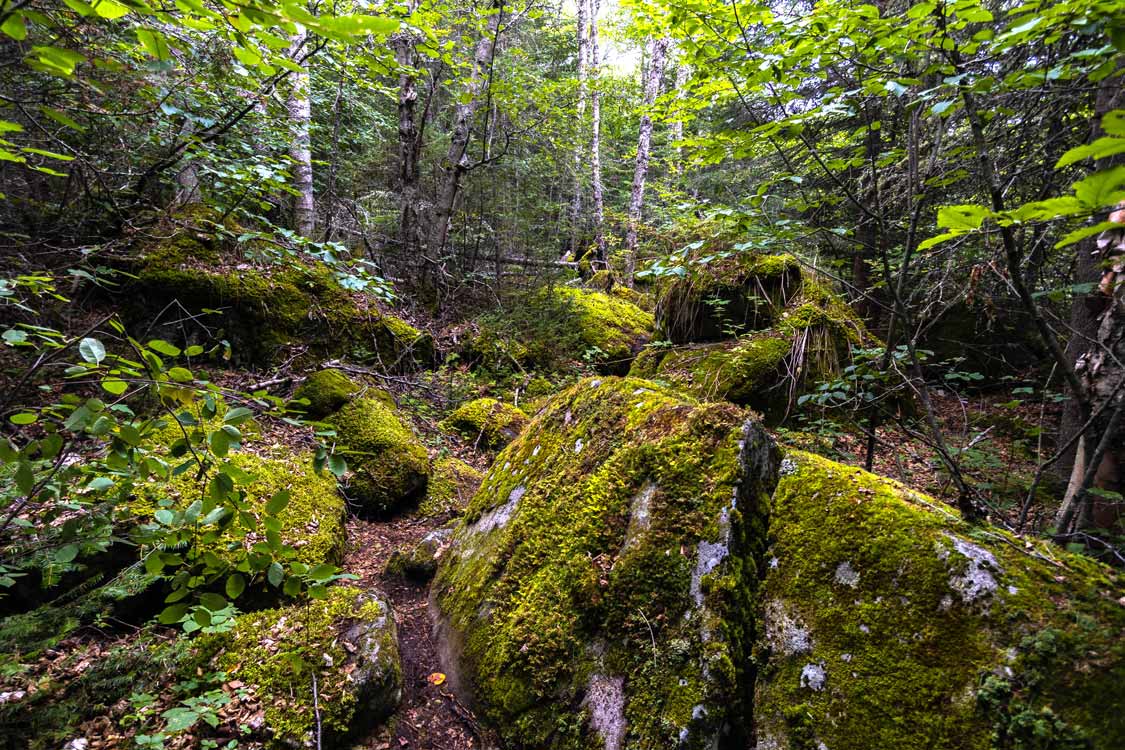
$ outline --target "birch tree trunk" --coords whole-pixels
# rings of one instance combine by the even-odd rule
[[[416,114],[416,106],[418,95],[415,69],[417,64],[416,37],[412,29],[404,29],[391,36],[390,42],[395,54],[396,62],[400,67],[399,88],[397,103],[399,148],[400,208],[399,237],[405,259],[413,257],[421,244],[419,169],[421,146]],[[412,15],[417,8],[417,0],[411,0],[408,10]]]
[[[647,45],[647,55],[650,64],[644,75],[643,96],[643,111],[640,122],[636,162],[630,198],[626,242],[626,257],[625,280],[632,287],[636,266],[636,258],[638,241],[637,230],[642,215],[645,185],[649,165],[652,133],[653,129],[651,110],[660,92],[660,84],[668,43],[667,39],[650,39]]]
[[[600,151],[600,105],[601,101],[600,82],[600,63],[598,17],[600,6],[599,0],[589,0],[591,4],[589,39],[590,47],[590,68],[593,83],[591,101],[591,153],[593,216],[595,243],[595,263],[601,268],[607,267],[607,249],[604,231],[604,193],[602,181]]]
[[[293,198],[293,215],[294,229],[303,237],[312,237],[315,227],[315,208],[313,190],[313,177],[310,134],[311,112],[309,93],[309,76],[305,64],[301,61],[302,53],[308,34],[302,26],[291,38],[290,55],[300,66],[300,72],[293,72],[293,84],[287,100],[287,108],[290,125],[291,139],[289,154],[293,162],[293,186],[296,192]]]
[[[587,71],[589,52],[589,35],[588,0],[577,0],[577,68],[578,86],[576,107],[577,133],[574,146],[574,190],[570,210],[570,229],[569,250],[575,254],[575,259],[579,258],[578,246],[582,199],[582,163],[584,155],[583,140],[584,117],[588,95]]]
[[[467,150],[471,138],[473,121],[481,102],[481,95],[489,78],[503,12],[503,0],[493,0],[489,8],[489,17],[486,29],[477,43],[474,53],[470,77],[455,109],[449,149],[444,161],[445,176],[432,211],[427,248],[428,262],[436,264],[446,245],[454,206],[463,176],[469,169]]]

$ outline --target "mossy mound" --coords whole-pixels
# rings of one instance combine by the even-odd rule
[[[390,513],[421,497],[426,489],[429,470],[428,451],[410,427],[387,401],[372,397],[354,400],[326,420],[335,427],[339,444],[343,447],[350,471],[346,481],[346,494],[365,514],[376,515]]]
[[[264,725],[255,730],[273,747],[317,747],[313,681],[315,675],[324,747],[347,747],[347,739],[371,728],[394,712],[401,697],[402,674],[393,612],[384,597],[349,587],[330,587],[326,599],[241,615],[229,632],[200,637],[194,662],[225,671],[231,679],[240,679],[260,701],[264,712]]]
[[[316,354],[348,357],[359,362],[377,362],[390,371],[432,366],[435,358],[432,338],[397,317],[379,311],[340,286],[326,267],[295,262],[275,266],[229,265],[238,259],[223,251],[221,240],[208,233],[206,221],[172,225],[167,236],[143,248],[133,282],[125,286],[122,308],[130,322],[147,327],[149,334],[180,344],[198,343],[209,347],[221,340],[229,341],[234,362],[245,365],[267,365],[276,361],[291,344],[309,345]]]
[[[723,340],[770,327],[802,287],[803,275],[799,262],[792,255],[763,255],[748,253],[738,253],[723,257],[717,257],[707,264],[692,264],[690,273],[668,285],[656,304],[656,323],[659,334],[676,345]]]
[[[441,427],[446,430],[459,433],[479,447],[487,449],[500,449],[516,438],[529,421],[528,416],[518,408],[491,398],[481,398],[463,404],[442,421]]]
[[[1113,573],[1090,560],[1012,536],[995,528],[968,525],[946,506],[899,484],[801,451],[787,452],[773,504],[768,572],[762,586],[761,613],[764,625],[760,648],[755,714],[759,748],[829,748],[833,750],[967,748],[1117,748],[1125,746],[1125,607],[1121,607],[1122,586]]]
[[[319,419],[327,416],[343,407],[356,394],[361,391],[361,386],[336,369],[325,369],[310,375],[294,392],[294,407],[301,410],[310,418]]]
[[[787,307],[770,307],[769,328],[719,341],[646,349],[634,362],[629,375],[665,381],[704,399],[722,399],[757,409],[771,422],[781,421],[797,398],[812,384],[839,375],[849,358],[851,347],[873,342],[863,323],[837,294],[814,278],[804,277],[797,288],[788,292]],[[779,267],[788,268],[786,256],[765,256],[779,259]]]
[[[757,577],[753,560],[762,554],[767,497],[776,478],[776,450],[761,429],[732,404],[696,404],[656,384],[632,378],[584,380],[550,400],[519,438],[502,451],[455,531],[452,545],[440,564],[432,589],[449,643],[460,645],[454,682],[469,693],[511,746],[545,748],[629,747],[633,748],[712,747],[720,736],[743,742],[749,708],[743,688],[752,635],[752,599]]]
[[[419,503],[418,514],[424,517],[435,518],[450,518],[458,515],[462,512],[483,479],[482,473],[462,460],[451,456],[447,456],[434,461],[428,483],[426,497]]]
[[[653,312],[655,305],[655,301],[651,294],[632,288],[625,284],[611,271],[602,269],[596,272],[584,283],[587,288],[606,293],[624,300],[648,312]]]
[[[270,499],[280,490],[289,490],[289,504],[279,516],[281,540],[295,550],[294,560],[314,566],[324,562],[340,562],[346,539],[344,500],[339,495],[335,478],[326,470],[319,473],[314,470],[312,453],[294,453],[280,449],[264,455],[241,451],[232,453],[226,458],[245,479],[237,488],[245,494],[248,515],[235,514],[214,541],[204,535],[201,542],[221,558],[238,559],[237,550],[252,548],[254,544],[266,541],[265,508]],[[202,491],[192,472],[185,472],[166,481],[153,481],[141,487],[138,498],[129,508],[134,515],[151,516],[164,500],[176,508],[185,508],[199,498]]]
[[[466,344],[464,355],[473,363],[498,373],[510,372],[514,370],[576,371],[588,366],[609,374],[624,374],[633,358],[651,337],[654,324],[653,315],[628,301],[603,292],[571,287],[555,286],[540,289],[523,299],[514,300],[510,309],[502,313],[490,313],[479,321],[480,333]]]

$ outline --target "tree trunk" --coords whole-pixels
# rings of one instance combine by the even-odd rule
[[[503,0],[492,0],[487,27],[476,46],[469,80],[455,110],[449,148],[444,163],[445,175],[431,214],[427,252],[429,263],[436,264],[443,253],[448,237],[453,210],[459,190],[462,177],[469,168],[467,149],[471,138],[473,121],[481,102],[481,95],[489,79],[503,12]]]
[[[643,96],[643,112],[641,117],[636,160],[630,199],[626,243],[626,259],[625,280],[631,287],[636,268],[638,239],[637,230],[642,215],[645,185],[649,165],[651,142],[653,127],[651,111],[660,92],[660,85],[668,39],[649,39],[648,46],[649,66],[644,75]]]
[[[397,106],[398,117],[400,204],[399,236],[404,258],[413,258],[421,243],[419,212],[420,202],[419,169],[421,146],[415,110],[418,96],[416,76],[414,70],[417,64],[416,37],[411,29],[403,29],[392,36],[390,40],[400,72]],[[417,9],[416,0],[412,0],[408,9],[411,14]]]
[[[577,260],[580,254],[578,249],[582,199],[582,192],[583,128],[588,92],[587,72],[589,52],[588,25],[588,0],[577,0],[577,70],[578,86],[576,107],[577,135],[574,146],[574,191],[570,208],[570,228],[569,249]]]
[[[677,172],[682,174],[684,168],[683,159],[683,150],[680,144],[684,134],[684,114],[683,107],[690,70],[687,64],[680,59],[676,64],[675,87],[677,106],[676,116],[672,123],[672,139],[675,144],[675,153],[676,157],[674,167]]]
[[[198,169],[198,165],[194,158],[189,156],[183,163],[176,176],[176,190],[174,198],[174,205],[179,208],[199,203],[201,199]],[[191,135],[193,128],[192,123],[185,119],[180,131],[179,137],[185,139]]]
[[[593,81],[591,103],[591,153],[593,216],[595,241],[595,264],[604,269],[607,265],[607,249],[604,231],[604,193],[601,170],[600,147],[600,105],[601,101],[600,82],[600,62],[598,26],[599,0],[591,0],[590,27],[590,61]]]
[[[311,109],[309,90],[309,78],[306,66],[301,60],[308,32],[301,26],[291,39],[290,55],[300,66],[300,72],[293,72],[293,84],[287,100],[287,107],[291,133],[290,156],[292,160],[293,184],[296,193],[293,197],[293,218],[294,228],[300,235],[311,238],[315,228],[315,208],[313,192],[313,177],[310,140]]]

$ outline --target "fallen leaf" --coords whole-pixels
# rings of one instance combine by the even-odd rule
[[[446,679],[446,675],[439,672],[435,672],[430,674],[427,678],[428,682],[433,685],[437,686],[443,684]]]

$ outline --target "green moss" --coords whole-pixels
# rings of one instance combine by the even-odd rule
[[[527,424],[528,416],[518,408],[491,398],[481,398],[463,404],[448,416],[440,425],[443,429],[459,433],[479,447],[490,449],[498,449],[511,442]]]
[[[207,663],[244,682],[263,704],[266,732],[273,747],[303,746],[315,741],[313,674],[317,676],[318,701],[323,732],[330,744],[390,715],[399,700],[402,679],[393,614],[386,602],[351,587],[330,587],[327,598],[283,608],[240,615],[231,631],[199,638],[195,663]]]
[[[351,474],[346,481],[346,495],[365,512],[371,514],[389,513],[422,496],[426,488],[429,465],[427,450],[411,429],[386,402],[375,398],[362,398],[351,402],[327,420],[336,428],[339,443],[343,445]]]
[[[464,461],[447,455],[434,462],[428,483],[426,497],[419,505],[418,512],[422,517],[439,518],[451,517],[461,513],[483,478],[482,474]]]
[[[499,375],[513,370],[576,371],[586,367],[594,367],[603,372],[623,374],[634,356],[649,339],[653,326],[652,314],[627,301],[607,293],[578,288],[556,286],[539,289],[526,298],[514,300],[510,309],[501,313],[490,313],[479,321],[479,333],[466,343],[465,354],[470,361]]]
[[[304,400],[307,404],[299,403],[295,405],[311,418],[318,419],[327,416],[341,408],[357,393],[361,390],[361,386],[336,369],[326,369],[312,374],[297,389],[294,394],[294,401],[300,402]]]
[[[1125,696],[1111,688],[1125,679],[1125,613],[1117,601],[1121,586],[1109,569],[991,528],[968,526],[950,509],[897,483],[799,451],[788,452],[774,498],[771,561],[761,594],[765,635],[759,652],[756,712],[760,747],[816,747],[819,742],[835,750],[870,748],[1114,748],[1125,742]]]
[[[462,663],[485,713],[515,747],[587,748],[595,733],[581,719],[584,699],[622,679],[628,748],[704,747],[729,722],[737,735],[746,709],[738,685],[750,638],[750,599],[756,579],[752,557],[761,551],[769,478],[750,477],[744,458],[754,448],[769,449],[742,432],[743,412],[729,404],[699,405],[649,381],[615,378],[582,381],[550,400],[520,437],[499,455],[456,531],[452,550],[444,557],[433,587],[438,604],[463,646]]]

